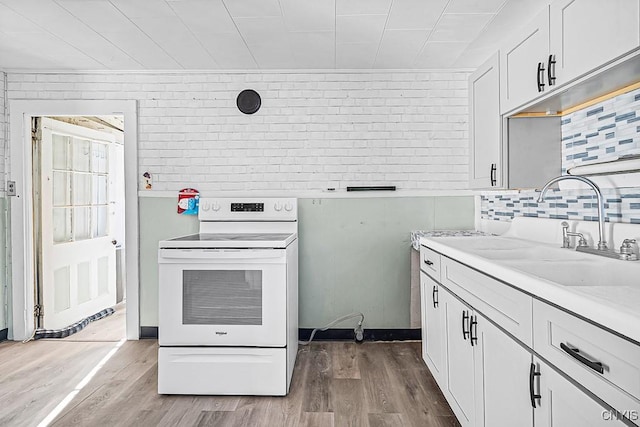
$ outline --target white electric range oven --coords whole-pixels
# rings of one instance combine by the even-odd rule
[[[297,199],[201,198],[199,211],[200,233],[159,242],[159,331],[158,390],[160,394],[186,394],[287,395],[297,353],[298,331],[298,290]]]

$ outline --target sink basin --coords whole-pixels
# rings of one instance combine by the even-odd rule
[[[465,249],[474,251],[497,250],[509,250],[530,248],[535,246],[535,244],[526,241],[508,238],[498,237],[478,237],[476,238],[471,238],[459,239],[457,242],[460,247]]]
[[[544,246],[534,246],[530,247],[525,247],[510,249],[477,249],[470,251],[475,254],[484,258],[494,260],[533,260],[555,262],[555,261],[580,260],[585,259],[584,256],[574,251],[555,248],[551,248]]]
[[[504,265],[564,286],[638,286],[638,277],[640,277],[640,264],[632,261],[604,260],[582,259],[584,260],[507,260],[500,262]]]

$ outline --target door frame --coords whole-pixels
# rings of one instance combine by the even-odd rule
[[[9,100],[10,124],[10,167],[9,180],[15,181],[16,197],[10,197],[11,209],[11,261],[9,266],[11,270],[12,310],[12,324],[9,330],[9,339],[22,340],[29,338],[35,330],[33,313],[34,305],[34,270],[32,164],[31,118],[46,116],[79,116],[124,115],[124,137],[125,223],[125,256],[126,298],[127,302],[126,319],[126,339],[131,340],[139,339],[140,321],[139,310],[139,241],[138,188],[137,117],[137,104],[135,100],[104,101],[98,100]]]

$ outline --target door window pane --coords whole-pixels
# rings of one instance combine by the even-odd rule
[[[73,151],[72,159],[73,161],[73,170],[77,171],[90,172],[91,148],[91,141],[84,139],[74,138],[72,139]]]
[[[74,208],[73,215],[73,220],[74,241],[83,240],[91,238],[90,231],[90,213],[91,209],[87,207],[82,207],[80,208]]]
[[[61,172],[53,171],[53,206],[67,206],[71,204],[71,172]]]
[[[262,325],[262,270],[184,270],[183,275],[183,324],[220,325]]]
[[[73,176],[73,205],[87,205],[91,204],[92,195],[91,190],[92,174],[74,173]]]
[[[72,227],[72,208],[53,208],[53,239],[54,243],[63,243],[71,241],[72,237],[71,227]]]
[[[108,147],[106,144],[94,141],[92,144],[92,171],[95,173],[108,173]]]
[[[93,175],[93,197],[92,204],[108,204],[107,197],[107,175]]]
[[[71,165],[71,161],[70,157],[71,153],[69,149],[70,137],[54,134],[52,136],[52,142],[53,169],[60,170],[69,170]]]
[[[94,206],[92,209],[93,238],[107,236],[108,224],[108,210],[109,208],[107,204],[102,206]]]

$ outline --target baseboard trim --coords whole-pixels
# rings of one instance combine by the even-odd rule
[[[140,339],[157,339],[158,337],[158,327],[156,326],[141,326],[140,329]]]
[[[421,340],[421,329],[368,329],[364,328],[364,341],[396,341]],[[314,341],[340,340],[351,341],[355,340],[353,328],[343,329],[339,328],[337,329],[329,329],[325,331],[319,331],[314,335]],[[299,340],[304,341],[308,340],[313,329],[311,328],[299,328]]]
[[[396,341],[421,340],[421,329],[364,329],[364,341]],[[350,328],[345,329],[331,329],[324,331],[319,331],[314,335],[314,340],[321,341],[335,340],[342,341],[350,341],[354,340],[354,330]],[[158,339],[158,327],[154,326],[142,326],[140,329],[140,339]],[[311,334],[313,328],[299,328],[299,340],[307,341]]]
[[[0,330],[0,342],[8,339],[8,328],[3,328],[5,329]]]

